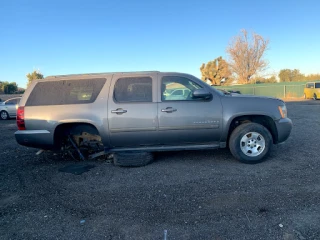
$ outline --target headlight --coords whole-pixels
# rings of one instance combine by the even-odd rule
[[[281,106],[278,106],[278,108],[282,118],[286,118],[287,116],[287,109],[285,105]]]

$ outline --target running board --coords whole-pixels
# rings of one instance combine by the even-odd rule
[[[220,148],[220,145],[218,144],[205,144],[207,145],[202,144],[200,145],[191,145],[171,146],[155,146],[145,147],[125,148],[113,148],[111,149],[105,148],[105,152],[107,153],[118,152],[124,152],[128,151],[133,152],[131,151],[148,152],[154,152],[169,151],[173,151],[192,150],[201,150],[212,149],[216,149]]]

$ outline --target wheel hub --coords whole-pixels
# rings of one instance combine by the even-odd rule
[[[263,151],[265,148],[265,140],[261,134],[256,132],[248,132],[250,133],[246,133],[241,139],[240,142],[240,146],[241,150],[245,155],[253,157],[259,156]]]

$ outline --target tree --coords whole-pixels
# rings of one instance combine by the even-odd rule
[[[305,79],[305,78],[304,74],[300,73],[300,70],[296,69],[293,70],[289,69],[281,69],[279,73],[280,82],[289,82],[304,81]]]
[[[280,82],[290,82],[291,80],[291,70],[289,69],[282,69],[281,71],[280,69],[279,75],[278,75],[280,79]]]
[[[32,73],[28,73],[26,76],[28,80],[27,84],[27,88],[31,83],[32,81],[37,79],[41,79],[45,78],[43,77],[43,73],[42,75],[39,71],[34,70]]]
[[[12,83],[6,82],[2,82],[1,85],[1,92],[3,92],[5,94],[12,94],[16,92],[17,92],[18,88],[17,84],[15,83],[17,82],[10,82]]]
[[[202,80],[204,81],[208,81],[208,80],[214,85],[221,85],[221,80],[226,80],[230,77],[231,73],[229,69],[228,63],[220,56],[212,61],[209,61],[206,65],[204,62],[200,68],[200,69],[202,76]]]
[[[306,76],[305,75],[305,80],[308,81],[313,81],[320,80],[320,74],[310,74]]]
[[[226,51],[229,56],[230,60],[229,64],[230,64],[231,69],[238,79],[238,83],[245,84],[250,83],[250,78],[256,74],[265,70],[268,66],[268,62],[262,58],[267,48],[270,40],[265,39],[260,35],[253,32],[250,39],[246,30],[242,30],[242,34],[234,37],[229,44]]]

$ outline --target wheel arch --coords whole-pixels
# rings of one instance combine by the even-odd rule
[[[59,124],[55,127],[53,136],[55,148],[59,148],[63,139],[63,137],[68,135],[71,134],[80,134],[83,132],[87,132],[91,134],[100,135],[98,128],[93,124],[92,123],[84,122],[69,122],[65,123],[61,123]]]
[[[225,137],[228,144],[231,134],[236,127],[244,123],[251,122],[257,123],[260,124],[266,128],[267,128],[271,135],[274,144],[278,142],[278,135],[276,126],[274,120],[271,116],[267,115],[257,114],[245,114],[241,115],[235,116],[233,118],[229,120],[227,127],[228,131]]]

